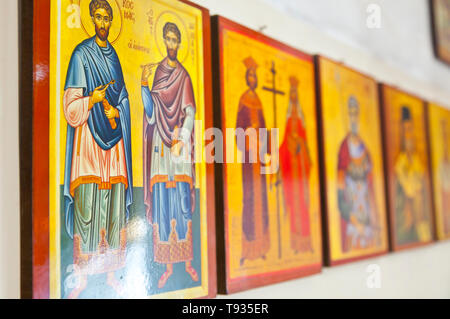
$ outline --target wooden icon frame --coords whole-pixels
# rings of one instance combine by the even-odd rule
[[[39,299],[56,298],[58,294],[52,293],[50,289],[53,280],[50,276],[50,232],[53,226],[49,216],[50,198],[49,181],[51,169],[49,162],[50,93],[51,41],[51,10],[54,0],[20,0],[21,33],[20,46],[21,114],[25,114],[21,121],[20,129],[21,145],[20,149],[21,169],[21,260],[22,272],[21,285],[22,297]],[[207,252],[207,257],[202,263],[207,271],[204,279],[200,282],[202,291],[189,294],[189,288],[171,290],[175,293],[179,292],[178,297],[188,296],[190,298],[214,298],[217,292],[216,281],[215,209],[214,184],[214,164],[204,163],[204,204],[205,210],[201,213],[205,221],[205,235],[201,240],[207,244],[202,246],[202,251]],[[209,10],[186,0],[180,0],[182,4],[196,9],[201,19],[200,24],[203,42],[198,47],[203,49],[198,53],[202,58],[203,78],[202,76],[203,89],[199,95],[203,98],[204,130],[213,126],[212,92],[211,87],[212,78],[211,69],[210,21]],[[188,295],[184,295],[184,289]]]
[[[230,250],[229,241],[231,237],[230,232],[231,227],[226,220],[230,211],[228,200],[232,197],[233,189],[229,188],[226,180],[227,164],[224,164],[216,164],[215,170],[216,178],[216,224],[218,264],[218,292],[223,293],[233,293],[283,281],[315,274],[321,271],[322,263],[322,256],[313,264],[271,271],[262,272],[254,275],[243,275],[232,278],[230,274]],[[268,46],[302,60],[309,62],[314,69],[313,57],[262,34],[220,16],[212,16],[212,25],[213,65],[213,83],[215,118],[215,126],[222,129],[225,137],[225,116],[230,112],[224,103],[226,93],[224,75],[224,32],[230,32]],[[320,182],[318,178],[317,183],[318,188],[314,191],[316,196],[318,209],[317,213],[318,231],[320,235],[320,201],[319,196]],[[314,70],[312,68],[312,95],[315,95]],[[317,153],[314,157],[314,165],[318,168],[318,145],[316,144]],[[317,128],[317,117],[314,110],[311,115],[314,119]],[[243,194],[238,190],[234,194],[238,196]],[[235,62],[244,67],[240,59]],[[299,95],[303,94],[299,89]],[[316,138],[317,132],[313,132]],[[315,104],[315,97],[312,102]],[[318,249],[321,251],[321,244]],[[284,137],[280,136],[280,140]]]
[[[325,254],[325,263],[329,266],[335,266],[383,255],[387,254],[389,249],[388,244],[388,234],[387,217],[385,199],[385,194],[382,139],[381,130],[381,116],[379,107],[378,88],[378,84],[373,78],[339,62],[322,56],[315,56],[318,105],[320,123],[319,127],[321,171],[323,218],[324,248]],[[341,120],[347,117],[347,104],[343,105],[348,100],[340,101],[341,105],[335,115],[339,117],[332,121],[328,118],[325,118],[325,107],[332,108],[334,105],[325,105],[324,96],[327,93],[323,90],[326,84],[324,79],[320,76],[323,68],[322,63],[326,63],[347,74],[347,78],[350,78],[359,85],[365,84],[369,86],[371,90],[372,98],[366,97],[372,105],[373,109],[368,111],[378,120],[370,126],[371,131],[376,133],[379,137],[372,137],[376,140],[370,144],[379,146],[374,159],[373,149],[370,149],[370,155],[371,161],[378,160],[379,164],[377,168],[378,174],[373,174],[376,179],[378,184],[377,193],[377,206],[379,211],[378,216],[381,220],[380,228],[384,229],[384,235],[380,235],[380,239],[384,242],[384,246],[369,252],[343,252],[342,246],[331,240],[341,237],[336,235],[341,232],[336,223],[332,224],[331,219],[336,220],[336,216],[340,216],[338,204],[330,202],[327,196],[332,190],[329,189],[331,180],[328,173],[332,170],[337,170],[338,165],[331,166],[329,156],[333,156],[338,157],[339,152],[328,156],[328,138],[325,126],[330,123]],[[341,87],[336,89],[340,97],[343,93],[344,88],[341,83]],[[346,88],[346,92],[358,89],[355,84],[353,90]],[[330,131],[328,134],[336,134],[335,131]],[[363,130],[367,131],[367,128],[359,128]],[[368,142],[363,139],[365,145]],[[340,250],[335,248],[340,246]],[[341,139],[338,143],[342,143]]]
[[[427,127],[426,103],[422,98],[393,86],[386,84],[380,84],[379,88],[382,111],[383,140],[384,150],[387,201],[388,205],[390,240],[390,250],[396,251],[423,246],[433,243],[435,239],[434,214],[434,205],[433,194],[431,184],[429,144],[429,137]],[[398,233],[396,226],[395,203],[395,181],[394,164],[396,155],[393,145],[393,138],[400,138],[393,133],[393,120],[392,107],[399,111],[401,107],[394,105],[388,101],[387,92],[393,92],[393,94],[402,95],[417,105],[417,110],[413,113],[419,113],[419,119],[415,122],[420,124],[423,130],[421,130],[419,143],[425,144],[421,146],[422,151],[420,155],[425,159],[425,163],[423,163],[424,177],[425,178],[424,187],[428,201],[427,207],[429,216],[429,223],[430,236],[429,240],[422,242],[418,241],[404,244],[400,244],[396,241]]]

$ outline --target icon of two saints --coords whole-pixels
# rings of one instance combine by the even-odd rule
[[[92,0],[89,5],[90,15],[95,28],[95,36],[84,40],[74,49],[68,68],[64,90],[63,107],[67,128],[64,187],[65,230],[73,240],[73,260],[80,283],[69,293],[68,298],[77,298],[87,285],[89,275],[106,274],[106,283],[120,295],[124,292],[115,272],[125,266],[127,241],[126,227],[133,199],[130,106],[119,57],[108,39],[110,28],[114,22],[113,11],[107,0]],[[153,258],[155,262],[166,265],[165,272],[159,275],[158,288],[163,288],[173,273],[173,264],[185,262],[185,270],[195,282],[199,280],[197,272],[193,267],[192,216],[195,206],[195,177],[193,155],[194,122],[196,107],[191,79],[187,71],[177,59],[177,52],[182,40],[180,31],[175,23],[167,22],[162,29],[167,55],[162,61],[142,66],[141,93],[144,114],[143,118],[144,200],[147,219],[153,230]],[[153,86],[149,88],[148,81],[153,75]]]

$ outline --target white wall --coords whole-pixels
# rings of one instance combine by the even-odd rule
[[[211,14],[219,14],[258,31],[264,25],[264,33],[290,45],[311,54],[322,54],[347,64],[373,76],[378,80],[392,84],[421,95],[425,99],[432,100],[450,107],[450,68],[435,58],[432,50],[431,29],[427,0],[273,0],[195,0],[193,1],[208,8]],[[381,29],[369,29],[366,24],[367,16],[366,9],[369,4],[378,4],[381,9]]]
[[[331,268],[325,267],[321,274],[265,287],[259,288],[228,296],[218,296],[222,298],[240,298],[251,299],[274,298],[284,298],[288,299],[295,298],[450,298],[450,242],[438,243],[431,246],[419,248],[415,250],[405,251],[363,261]],[[366,271],[370,265],[377,265],[381,279],[379,288],[369,288],[368,283],[372,283],[370,273]]]
[[[18,298],[20,294],[20,243],[19,220],[20,213],[19,208],[19,160],[18,99],[18,13],[17,0],[3,0],[0,5],[0,43],[2,43],[0,51],[0,298]]]
[[[253,29],[259,29],[265,25],[264,33],[281,41],[312,54],[321,54],[343,62],[373,76],[378,80],[403,88],[427,99],[450,107],[450,67],[438,61],[433,55],[429,14],[427,0],[262,0],[195,0],[195,2],[210,9],[211,14],[219,14]],[[450,241],[426,247],[332,268],[324,268],[322,274],[236,294],[229,296],[236,298],[429,298],[450,298]],[[381,29],[369,29],[366,23],[367,17],[366,8],[371,3],[379,4],[381,11]],[[366,286],[369,273],[365,272],[370,264],[380,265],[381,277],[381,289],[370,289]]]
[[[435,59],[432,50],[428,9],[426,0],[250,0],[194,0],[199,4],[209,8],[212,14],[219,14],[254,29],[266,26],[264,33],[309,53],[319,53],[344,62],[385,82],[396,85],[431,100],[450,106],[450,68]],[[364,298],[425,297],[450,298],[450,241],[414,250],[389,255],[361,262],[333,268],[324,268],[323,274],[232,295],[238,298],[270,298],[359,297]],[[0,41],[4,44],[0,53],[0,298],[16,298],[20,296],[19,223],[18,89],[17,84],[18,53],[17,44],[17,0],[2,0],[0,7]],[[381,5],[382,29],[367,29],[366,24],[366,9],[369,2]],[[368,289],[366,283],[368,275],[365,268],[370,264],[378,264],[381,268],[381,289]]]

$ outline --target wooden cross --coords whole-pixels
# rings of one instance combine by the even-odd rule
[[[277,128],[277,112],[276,101],[278,95],[284,96],[285,92],[276,89],[276,74],[277,72],[275,67],[275,63],[276,62],[272,61],[272,66],[270,70],[272,74],[272,87],[270,88],[263,85],[263,90],[273,93],[273,109],[274,123],[274,127]],[[278,240],[278,256],[280,260],[282,258],[281,239],[280,218],[280,214],[279,191],[279,187],[280,181],[275,182],[276,191],[277,213]]]

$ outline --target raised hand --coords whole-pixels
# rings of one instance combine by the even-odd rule
[[[160,63],[149,63],[151,64],[141,65],[142,70],[143,68],[141,80],[142,84],[144,84],[148,83],[148,79],[153,73],[153,68],[157,66]]]

